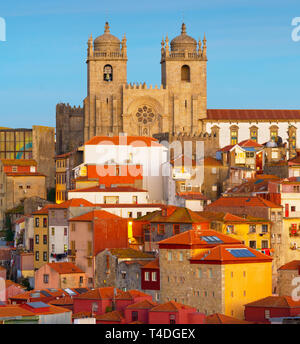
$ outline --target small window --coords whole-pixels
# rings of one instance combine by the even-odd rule
[[[209,268],[209,276],[211,279],[213,275],[212,271],[212,268]]]
[[[183,65],[181,69],[181,80],[183,81],[190,82],[190,67],[187,65]]]
[[[202,276],[202,272],[201,268],[198,268],[198,277],[201,278]]]
[[[35,235],[35,244],[39,244],[39,235]]]
[[[165,225],[163,224],[158,224],[158,235],[164,235],[165,233]]]
[[[67,236],[68,232],[68,228],[66,226],[64,229],[64,236]]]
[[[47,235],[43,235],[43,244],[47,244]]]
[[[128,212],[128,218],[132,218],[133,217],[132,212]]]
[[[294,212],[296,211],[296,206],[291,206],[291,211]]]
[[[103,75],[103,80],[107,82],[111,82],[113,79],[113,69],[111,65],[106,65],[104,66]]]
[[[249,247],[253,249],[256,249],[256,241],[249,241]]]
[[[43,276],[43,280],[45,284],[48,284],[49,282],[49,275],[48,274],[44,274]]]
[[[262,227],[262,233],[267,233],[268,231],[268,225],[267,224],[263,224]]]
[[[79,279],[79,283],[82,284],[83,282],[83,276],[80,276]]]
[[[172,261],[172,253],[170,250],[168,253],[168,261]]]
[[[270,318],[270,310],[265,310],[265,318],[268,319]]]
[[[56,235],[55,234],[55,228],[53,227],[51,228],[52,236]]]
[[[37,216],[35,219],[35,227],[39,227],[39,219]]]
[[[173,225],[173,229],[174,235],[181,233],[180,232],[180,225],[179,224],[175,224]]]
[[[172,324],[176,324],[176,320],[175,315],[170,314],[169,317],[169,323]]]
[[[183,261],[183,254],[181,251],[179,254],[179,261]]]
[[[157,280],[157,272],[152,272],[151,276],[152,280],[152,281],[156,282]]]
[[[132,322],[137,321],[138,321],[138,311],[132,311]]]
[[[262,240],[261,245],[262,249],[267,249],[269,245],[268,244],[268,240]]]
[[[47,219],[45,216],[43,219],[43,227],[46,228],[47,226]]]
[[[212,174],[216,174],[217,172],[217,171],[216,167],[213,167],[212,170]]]
[[[18,167],[16,166],[12,166],[12,172],[17,172],[18,171]]]
[[[46,251],[44,252],[43,253],[43,261],[47,261],[48,256]]]
[[[146,271],[144,275],[145,279],[145,281],[150,281],[150,272]]]
[[[36,251],[35,254],[35,260],[38,261],[39,261],[39,251]]]

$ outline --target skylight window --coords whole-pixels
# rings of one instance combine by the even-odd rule
[[[253,257],[257,257],[252,252],[247,249],[227,249],[229,253],[230,253],[236,258]]]

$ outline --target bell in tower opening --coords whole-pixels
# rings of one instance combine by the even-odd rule
[[[104,81],[107,81],[108,82],[113,80],[113,70],[111,65],[105,65],[104,67],[104,71],[103,73],[104,77]]]

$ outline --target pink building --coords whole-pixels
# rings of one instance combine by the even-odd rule
[[[18,295],[23,294],[26,292],[26,288],[19,284],[12,282],[14,281],[7,280],[5,281],[6,287],[6,301],[10,298],[15,296]]]
[[[6,278],[6,269],[4,267],[0,266],[0,280],[1,278],[5,280]]]

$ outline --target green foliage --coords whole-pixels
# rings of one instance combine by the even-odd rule
[[[30,286],[29,280],[30,279],[26,278],[23,277],[20,282],[20,284],[26,288],[28,292],[29,291],[34,289]]]
[[[112,307],[111,306],[107,306],[105,310],[106,313],[112,312]]]

